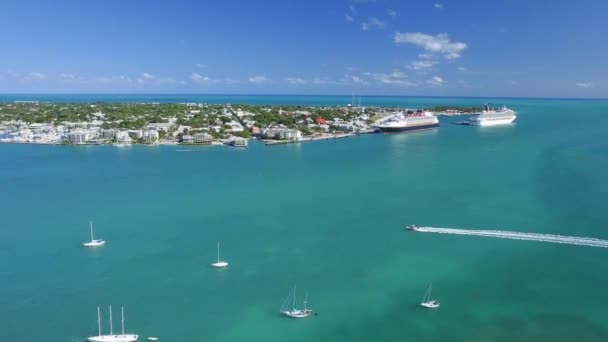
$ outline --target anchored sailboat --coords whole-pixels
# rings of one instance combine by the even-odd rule
[[[139,335],[135,334],[125,334],[124,329],[124,308],[121,307],[122,321],[122,330],[121,334],[114,334],[112,324],[112,310],[111,305],[109,308],[110,312],[109,316],[110,330],[110,335],[102,335],[101,326],[101,322],[100,307],[97,308],[98,316],[98,336],[87,337],[89,342],[132,342],[137,341]]]
[[[209,265],[215,268],[222,268],[227,267],[229,263],[225,261],[221,261],[220,259],[220,255],[219,251],[220,247],[220,243],[218,241],[217,246],[217,262],[213,263],[212,263]]]
[[[83,246],[88,247],[96,247],[101,246],[105,244],[105,240],[98,239],[94,239],[93,229],[93,225],[91,220],[90,223],[90,228],[91,240],[83,243]]]
[[[280,309],[281,314],[291,318],[304,318],[308,317],[312,314],[312,310],[307,308],[307,293],[303,302],[304,309],[296,309],[296,286],[294,286],[293,291],[288,295]],[[291,303],[291,309],[289,307]]]
[[[431,283],[420,305],[423,307],[431,309],[437,308],[441,305],[438,301],[429,299],[431,298],[431,296],[432,285]]]

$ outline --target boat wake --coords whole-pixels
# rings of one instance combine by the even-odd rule
[[[416,232],[462,235],[488,237],[507,239],[532,241],[556,243],[584,246],[608,248],[608,240],[603,240],[595,238],[585,237],[578,237],[558,235],[532,233],[492,230],[477,230],[461,229],[447,228],[425,227],[416,227]]]

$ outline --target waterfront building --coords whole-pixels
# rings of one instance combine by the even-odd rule
[[[129,130],[127,131],[130,137],[134,139],[141,139],[143,136],[143,131],[141,130]]]
[[[155,130],[147,130],[143,132],[143,138],[144,142],[150,144],[154,144],[158,142],[159,138],[159,133]]]
[[[195,133],[193,137],[193,142],[197,144],[211,144],[213,140],[213,138],[210,134],[206,133]]]
[[[194,137],[190,135],[183,135],[182,138],[182,143],[185,144],[193,144],[194,142]]]
[[[116,133],[116,141],[118,145],[128,145],[132,143],[132,139],[128,133],[127,131],[121,131]]]
[[[84,144],[89,140],[91,139],[91,134],[88,132],[81,130],[75,130],[67,133],[66,137],[65,137],[68,142],[74,144]]]
[[[109,139],[114,139],[119,131],[120,130],[114,129],[101,129],[100,131],[100,135],[102,138]]]

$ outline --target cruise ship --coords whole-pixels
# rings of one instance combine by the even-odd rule
[[[408,110],[405,116],[402,112],[394,115],[373,127],[385,133],[392,133],[412,131],[428,129],[439,127],[439,121],[435,116],[428,112],[421,110],[414,111]]]
[[[496,125],[509,124],[513,122],[516,118],[516,112],[511,109],[509,109],[504,106],[500,109],[496,110],[491,108],[486,104],[483,111],[480,113],[472,115],[469,121],[469,125],[482,126],[492,126]]]

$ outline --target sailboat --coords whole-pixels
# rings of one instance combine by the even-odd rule
[[[210,266],[216,268],[222,268],[227,267],[229,263],[225,261],[221,261],[219,252],[220,246],[219,241],[217,244],[217,262],[211,263]]]
[[[293,292],[288,295],[280,309],[281,314],[291,318],[304,318],[308,317],[312,314],[312,310],[307,308],[307,293],[303,302],[304,309],[296,309],[296,286],[293,287]],[[289,307],[291,303],[291,309]]]
[[[93,225],[91,220],[90,223],[90,228],[91,240],[83,243],[83,246],[88,247],[96,247],[101,246],[105,244],[105,240],[98,239],[94,239],[93,229]]]
[[[98,316],[98,335],[96,336],[89,337],[86,339],[90,342],[132,342],[137,341],[139,335],[135,334],[125,334],[124,329],[124,308],[121,307],[122,319],[122,334],[114,334],[112,326],[112,309],[110,305],[110,317],[109,315],[110,323],[110,335],[102,335],[101,326],[101,322],[100,307],[97,308]]]
[[[438,308],[441,304],[435,300],[430,300],[431,295],[432,285],[431,283],[420,305],[423,307],[431,309]]]

